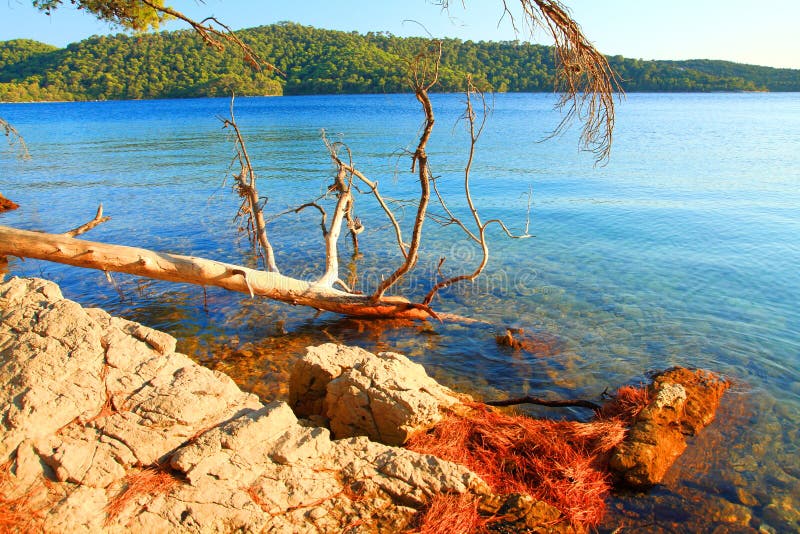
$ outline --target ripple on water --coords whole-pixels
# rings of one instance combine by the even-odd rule
[[[444,384],[487,398],[515,395],[594,398],[606,388],[644,381],[647,371],[677,365],[704,367],[725,374],[738,384],[724,398],[717,421],[692,441],[663,484],[644,496],[620,494],[612,499],[604,528],[654,532],[800,531],[797,463],[800,421],[800,270],[800,148],[789,132],[800,132],[800,95],[631,95],[619,109],[616,151],[607,167],[593,168],[590,159],[576,154],[569,135],[522,150],[508,139],[540,138],[548,121],[555,123],[549,95],[496,95],[495,112],[481,141],[473,175],[485,218],[502,216],[519,231],[524,225],[528,187],[533,183],[532,239],[504,242],[495,234],[489,268],[478,283],[444,291],[436,307],[451,313],[481,317],[488,325],[418,324],[354,321],[208,289],[114,276],[114,287],[101,274],[42,262],[10,260],[10,272],[58,281],[67,297],[167,331],[179,338],[179,348],[204,364],[230,374],[242,387],[266,399],[285,398],[289,370],[307,345],[332,341],[406,353]],[[237,239],[231,216],[238,204],[222,184],[232,154],[214,116],[228,112],[227,98],[189,101],[0,105],[0,115],[24,129],[33,160],[4,160],[0,191],[23,207],[3,215],[2,224],[62,232],[91,217],[100,201],[113,220],[85,237],[247,264],[247,247]],[[272,214],[323,194],[332,172],[317,130],[322,126],[350,143],[357,162],[390,198],[404,199],[415,185],[397,151],[412,142],[420,117],[412,95],[242,99],[237,114],[247,128],[251,154]],[[269,230],[285,272],[308,279],[318,273],[322,256],[318,223],[308,212],[271,221]],[[473,266],[479,253],[456,242],[452,229],[429,226],[421,276],[410,279],[401,289],[415,297],[425,293],[442,255],[447,273]],[[378,281],[398,255],[385,226],[360,196],[356,208],[367,226],[361,240],[365,256],[359,268],[363,281]],[[461,129],[439,128],[429,151],[444,192],[453,192],[462,179]],[[526,353],[497,345],[495,338],[508,327],[521,328],[550,348]],[[437,124],[453,124],[462,111],[458,95],[436,95]],[[159,149],[152,148],[154,130],[166,141]],[[583,417],[568,410],[558,416]]]

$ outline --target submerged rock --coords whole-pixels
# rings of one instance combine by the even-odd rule
[[[650,402],[637,416],[624,441],[612,454],[609,465],[625,484],[637,488],[646,488],[658,483],[662,480],[668,469],[686,448],[686,437],[695,435],[712,421],[724,392],[729,386],[728,382],[708,371],[676,368],[655,375],[648,389]]]
[[[6,198],[0,193],[0,213],[17,209],[19,208],[19,205],[12,201]]]

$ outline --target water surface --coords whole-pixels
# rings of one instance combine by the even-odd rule
[[[528,394],[595,398],[607,387],[644,381],[648,371],[679,365],[712,369],[735,381],[716,422],[692,443],[661,485],[646,495],[615,495],[604,528],[610,531],[620,525],[653,531],[798,531],[800,483],[797,446],[800,424],[800,312],[800,94],[629,95],[619,106],[614,149],[609,164],[597,167],[589,155],[577,151],[576,131],[539,143],[558,122],[549,95],[498,95],[473,168],[474,193],[485,219],[502,216],[516,232],[524,230],[529,191],[533,191],[531,239],[510,241],[494,230],[490,266],[481,281],[443,292],[436,309],[483,319],[487,324],[404,324],[358,321],[224,292],[115,275],[111,286],[102,273],[28,260],[11,262],[11,273],[58,281],[67,297],[172,333],[179,339],[179,348],[201,362],[229,373],[244,387],[268,399],[286,395],[288,370],[305,346],[331,340],[408,354],[445,384],[487,397]],[[5,146],[0,154],[0,191],[23,207],[0,218],[1,224],[60,233],[91,218],[99,202],[113,218],[86,238],[242,263],[251,261],[232,221],[238,202],[225,179],[234,149],[216,116],[229,113],[226,99],[0,105],[0,114],[25,136],[33,159],[21,161]],[[417,190],[405,151],[414,145],[421,121],[417,102],[407,95],[240,98],[235,108],[272,214],[323,195],[333,173],[319,131],[349,144],[356,164],[392,199],[412,199]],[[443,192],[458,195],[466,153],[462,96],[436,94],[437,128],[429,150],[434,173]],[[283,273],[308,279],[321,272],[322,250],[317,214],[307,210],[271,221],[269,229]],[[452,228],[430,225],[420,269],[400,290],[418,299],[429,287],[440,257],[445,256],[444,271],[471,268],[479,256]],[[400,258],[387,225],[364,195],[356,206],[366,225],[358,271],[362,288],[374,283]],[[523,329],[539,341],[535,353],[512,351],[494,341],[509,326]],[[551,412],[546,414],[580,419],[582,412]],[[463,201],[453,196],[452,209],[466,214]],[[351,247],[343,240],[340,252],[345,264]],[[402,220],[409,226],[413,209]]]

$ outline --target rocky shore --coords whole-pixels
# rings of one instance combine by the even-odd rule
[[[398,532],[415,529],[415,522],[436,495],[472,496],[483,514],[502,514],[508,524],[538,532],[565,532],[581,530],[550,505],[517,495],[496,494],[482,478],[462,465],[400,447],[415,433],[435,426],[445,414],[469,411],[468,399],[434,382],[419,365],[396,353],[372,354],[360,349],[329,345],[311,348],[292,374],[290,402],[262,403],[256,396],[242,392],[227,375],[204,368],[176,351],[174,337],[64,299],[57,285],[43,280],[14,278],[0,285],[0,394],[3,426],[0,448],[0,523],[18,531],[75,532]],[[710,422],[726,384],[710,374],[680,370],[658,377],[650,388],[648,404],[633,423],[627,439],[613,451],[609,462],[622,482],[641,487],[656,483],[685,445],[684,439]]]

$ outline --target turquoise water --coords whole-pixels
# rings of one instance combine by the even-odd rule
[[[480,282],[443,292],[436,309],[484,319],[487,325],[436,324],[406,325],[357,321],[223,292],[116,275],[113,287],[101,273],[34,261],[11,260],[11,273],[45,277],[60,283],[67,297],[170,332],[180,339],[179,348],[205,364],[229,372],[244,387],[266,398],[284,395],[288,369],[305,345],[333,340],[409,354],[446,384],[487,397],[527,394],[596,398],[605,388],[644,381],[647,372],[675,365],[702,367],[722,373],[735,381],[715,423],[691,443],[663,484],[644,496],[615,495],[604,530],[620,527],[664,531],[800,531],[800,468],[797,461],[800,423],[800,269],[800,94],[629,95],[619,106],[612,160],[600,168],[577,148],[576,131],[539,143],[558,122],[551,95],[498,95],[473,168],[474,192],[485,219],[502,216],[514,230],[524,229],[529,189],[533,190],[530,239],[509,241],[494,231],[490,266]],[[91,218],[99,202],[113,219],[90,233],[86,238],[243,263],[247,252],[231,221],[237,202],[224,180],[233,149],[216,116],[229,113],[226,99],[0,105],[0,113],[25,136],[33,159],[21,161],[5,145],[0,153],[0,191],[23,207],[0,217],[0,225],[60,232]],[[333,173],[319,131],[349,144],[356,164],[392,199],[411,199],[417,189],[403,150],[413,146],[421,121],[417,101],[407,95],[240,98],[235,107],[272,214],[324,193]],[[272,220],[269,227],[282,272],[307,279],[321,272],[322,249],[317,217],[309,211]],[[466,152],[460,95],[436,95],[437,126],[428,152],[442,191],[458,195]],[[455,230],[430,225],[420,269],[401,289],[412,297],[424,294],[440,256],[448,257],[444,270],[471,266],[479,253],[462,242]],[[378,280],[399,258],[386,225],[365,195],[357,199],[357,210],[366,224],[358,272],[362,285]],[[539,342],[536,353],[515,352],[494,342],[509,326],[522,328]],[[584,417],[579,411],[549,412],[549,416]],[[464,203],[454,197],[451,205],[463,214]],[[347,259],[350,247],[343,239],[342,258]]]

